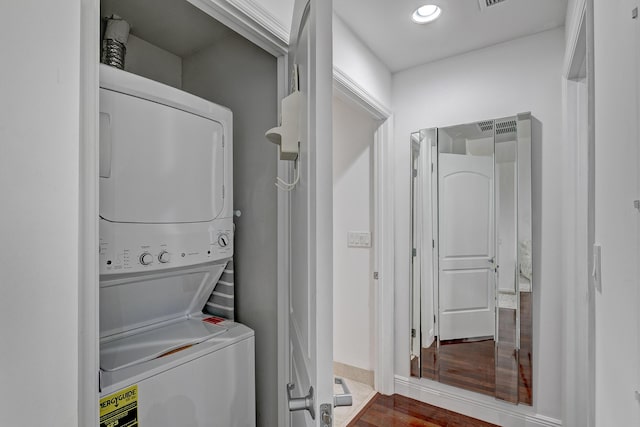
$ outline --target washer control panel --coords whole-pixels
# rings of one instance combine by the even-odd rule
[[[145,252],[141,254],[139,258],[140,264],[145,265],[150,265],[153,261],[153,257],[149,252]]]
[[[223,232],[218,235],[217,243],[221,248],[225,248],[229,246],[230,244],[230,237],[228,232]]]
[[[158,255],[158,261],[161,263],[169,263],[171,260],[171,253],[165,250],[162,250]]]
[[[180,267],[215,261],[233,256],[233,225],[230,217],[205,223],[171,224],[146,224],[114,223],[100,219],[100,275],[131,273]]]

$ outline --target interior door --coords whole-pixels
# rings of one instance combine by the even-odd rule
[[[439,338],[443,340],[474,338],[494,336],[495,326],[495,289],[494,200],[494,162],[493,155],[478,155],[439,153],[439,182],[438,186],[439,208]]]
[[[308,397],[313,387],[312,399],[307,402],[314,410],[290,411],[290,426],[332,426],[333,386],[332,234],[332,84],[332,0],[295,0],[288,65],[291,90],[298,84],[303,96],[299,112],[300,151],[297,166],[299,170],[299,182],[290,193],[290,234],[289,239],[290,261],[289,308],[289,383],[295,386],[290,392],[292,398]],[[323,416],[323,409],[328,409],[329,413]]]

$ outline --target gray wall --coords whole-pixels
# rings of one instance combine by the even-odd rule
[[[283,390],[277,390],[277,197],[275,184],[277,163],[277,147],[265,139],[264,132],[277,124],[277,59],[234,33],[223,41],[183,59],[183,90],[228,107],[233,111],[234,129],[234,209],[242,210],[242,217],[236,218],[235,251],[236,304],[237,320],[256,330],[256,387],[257,425],[261,427],[277,427],[277,394]]]
[[[182,72],[182,59],[178,56],[144,40],[131,34],[128,40],[125,61],[125,70],[133,73],[168,85],[177,88],[181,88]]]

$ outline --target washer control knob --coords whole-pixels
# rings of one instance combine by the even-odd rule
[[[163,252],[162,250],[158,256],[158,259],[160,263],[166,263],[170,262],[171,256],[172,255],[168,252],[163,250]]]
[[[140,255],[139,260],[142,265],[148,265],[152,263],[153,261],[153,257],[150,253],[146,252],[145,252]]]
[[[224,233],[221,233],[218,237],[218,243],[220,247],[226,247],[228,246],[230,242],[230,238],[228,234]]]

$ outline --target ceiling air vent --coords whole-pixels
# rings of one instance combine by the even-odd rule
[[[488,132],[493,130],[493,121],[491,120],[487,121],[484,121],[478,122],[478,125],[482,133],[483,132]]]
[[[478,0],[479,2],[480,7],[481,11],[483,11],[490,7],[497,5],[497,4],[505,2],[507,0]]]
[[[515,120],[508,120],[510,121],[498,122],[496,124],[496,133],[497,135],[501,135],[511,133],[515,133],[517,130],[517,124]]]

